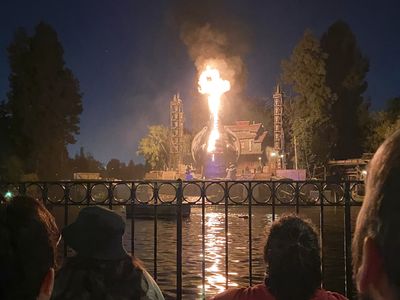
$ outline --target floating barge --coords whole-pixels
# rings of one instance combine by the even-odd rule
[[[160,204],[156,205],[150,204],[135,204],[133,208],[133,214],[132,213],[132,207],[128,205],[126,207],[126,218],[131,220],[134,214],[134,218],[153,218],[156,216],[159,218],[176,218],[177,214],[177,206],[174,204]],[[186,203],[181,205],[182,217],[185,218],[189,217],[191,212],[191,205]]]

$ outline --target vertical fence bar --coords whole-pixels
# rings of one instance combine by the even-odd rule
[[[205,205],[206,191],[206,187],[204,181],[202,184],[201,195],[202,203],[202,286],[203,296],[202,300],[206,298],[205,283]]]
[[[113,209],[113,199],[114,197],[113,182],[109,182],[108,187],[108,201],[109,201],[108,205],[110,210]]]
[[[324,269],[324,207],[323,188],[320,186],[318,186],[319,191],[320,207],[320,239],[321,263],[321,267],[322,279],[321,286],[324,287],[324,274],[325,276]]]
[[[296,213],[298,216],[299,212],[299,203],[300,193],[299,182],[296,182],[295,191],[295,197]]]
[[[249,285],[252,286],[252,240],[252,187],[251,182],[249,182],[248,189],[248,211],[249,219],[248,217],[249,223],[248,227],[249,243]]]
[[[44,183],[43,185],[42,194],[42,201],[45,206],[47,206],[48,198],[48,183]]]
[[[183,196],[182,181],[181,179],[178,179],[177,184],[178,182],[177,195],[177,207],[176,205],[177,213],[177,262],[176,279],[177,283],[176,294],[176,298],[177,300],[181,300],[182,298],[182,200]]]
[[[351,205],[350,182],[346,181],[345,184],[344,202],[345,208],[344,222],[345,232],[345,237],[344,241],[345,243],[344,247],[345,261],[345,293],[347,298],[352,299],[353,289],[352,272],[351,249],[351,240],[352,236],[351,227]]]
[[[88,207],[91,203],[92,199],[91,189],[91,186],[89,182],[87,182],[86,185],[86,204]]]
[[[272,187],[271,191],[272,195],[271,193],[272,200],[271,198],[272,208],[271,208],[272,210],[272,221],[275,221],[275,209],[276,193],[276,189],[275,182],[272,181],[271,183]]]
[[[131,203],[130,207],[131,213],[131,252],[132,256],[134,255],[135,251],[135,240],[134,242],[135,236],[135,208],[136,190],[136,186],[132,181],[131,186]]]
[[[66,183],[64,187],[64,226],[65,228],[68,224],[68,216],[69,218],[68,209],[68,203],[70,199],[70,187],[68,183]],[[67,246],[64,240],[63,246],[64,253],[64,257],[67,257]]]
[[[228,272],[229,266],[229,261],[228,257],[229,251],[229,244],[228,246],[229,238],[228,234],[229,226],[228,212],[229,196],[229,187],[228,182],[225,182],[224,191],[224,195],[225,197],[224,202],[225,208],[224,206],[225,222],[225,272],[225,286],[226,290],[228,287],[229,277],[229,270]]]
[[[153,235],[153,239],[154,243],[153,248],[154,249],[153,254],[153,269],[154,279],[157,280],[157,273],[158,273],[157,269],[157,265],[158,239],[158,204],[159,196],[157,182],[154,185],[154,213]]]
[[[18,191],[19,195],[24,196],[26,195],[26,183],[20,183],[19,186]]]

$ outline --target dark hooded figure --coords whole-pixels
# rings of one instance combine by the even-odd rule
[[[162,293],[153,279],[134,257],[130,256],[125,250],[122,243],[122,238],[125,228],[125,222],[117,213],[102,207],[93,206],[83,208],[80,212],[76,221],[65,228],[62,232],[64,240],[77,254],[67,260],[57,274],[52,299],[57,300],[145,300],[164,300]]]

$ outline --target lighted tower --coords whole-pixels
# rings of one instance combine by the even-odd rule
[[[179,171],[179,166],[182,162],[183,142],[183,126],[184,122],[183,105],[182,99],[180,99],[179,93],[174,95],[172,100],[170,102],[170,127],[171,131],[170,150],[169,166],[171,170]]]
[[[274,154],[276,158],[276,169],[285,169],[285,165],[284,142],[283,119],[283,96],[279,83],[276,88],[276,91],[273,96],[274,102]]]

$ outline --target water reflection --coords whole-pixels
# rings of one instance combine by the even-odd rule
[[[205,267],[204,290],[202,275],[202,211],[200,207],[192,207],[192,212],[190,218],[184,220],[182,234],[183,248],[182,259],[183,299],[203,299],[225,290],[226,283],[225,248],[226,244],[225,233],[225,220],[224,207],[219,205],[206,207],[204,244],[205,260]],[[248,207],[229,207],[228,260],[228,287],[238,286],[245,287],[249,285],[249,233],[248,228],[250,219],[244,217],[248,215]],[[340,292],[344,292],[343,227],[343,208],[327,208],[325,210],[324,259],[325,287]],[[157,280],[167,299],[176,299],[176,221],[159,219],[157,227]],[[263,259],[263,248],[268,230],[272,221],[271,207],[252,207],[252,270],[253,285],[263,281],[265,270]],[[154,266],[154,220],[136,220],[135,225],[135,253],[145,264],[149,271],[153,274]],[[319,221],[319,207],[301,208],[301,214],[310,218],[318,227]],[[131,242],[130,222],[128,219],[125,238],[125,246],[129,251]],[[277,218],[283,213],[294,212],[294,208],[276,208]],[[358,211],[353,211],[352,216],[353,223]]]
[[[228,278],[228,283],[225,274],[225,247],[226,243],[224,231],[225,227],[225,219],[223,213],[211,212],[206,214],[206,220],[205,225],[206,229],[205,242],[205,249],[206,261],[209,265],[206,269],[206,276],[205,293],[215,292],[219,293],[226,289],[226,282],[230,287],[239,285]],[[228,275],[234,275],[238,273],[231,273]]]

